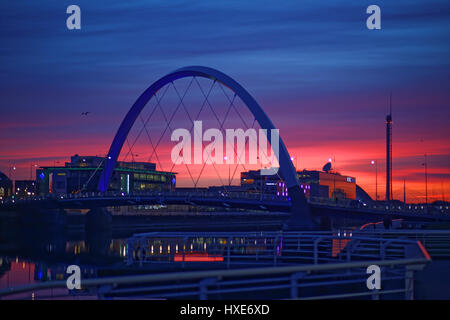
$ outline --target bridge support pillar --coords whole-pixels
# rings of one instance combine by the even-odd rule
[[[292,206],[291,211],[291,216],[284,225],[283,229],[287,231],[303,231],[317,229],[312,218],[310,209],[302,190],[299,185],[288,188],[288,193],[291,199]]]
[[[85,228],[87,232],[94,231],[99,231],[110,230],[112,227],[112,216],[110,212],[105,208],[94,208],[87,213],[86,218]]]

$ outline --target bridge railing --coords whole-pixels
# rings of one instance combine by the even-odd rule
[[[201,233],[197,232],[183,233],[161,232],[138,234],[130,238],[127,242],[127,264],[143,266],[150,264],[178,263],[182,268],[191,262],[199,263],[204,262],[221,264],[229,268],[236,266],[261,265],[280,265],[306,263],[318,264],[345,261],[349,262],[365,259],[399,259],[415,256],[425,256],[419,244],[412,240],[385,239],[380,237],[368,237],[361,234],[356,236],[350,231],[343,231],[339,233],[321,232],[300,233],[294,232],[222,233]]]
[[[43,196],[26,196],[6,199],[2,200],[2,204],[11,205],[24,202],[48,200],[61,201],[71,201],[75,199],[97,200],[98,199],[111,199],[130,198],[134,199],[144,197],[157,197],[161,199],[179,197],[187,200],[192,199],[223,199],[224,201],[241,200],[249,200],[259,202],[263,205],[269,202],[281,203],[286,203],[290,201],[290,197],[280,197],[273,194],[267,194],[244,192],[228,191],[224,190],[216,191],[178,191],[173,191],[134,192],[127,194],[125,192],[113,191],[108,191],[104,193],[96,192],[86,192],[74,194],[50,194]],[[329,207],[344,208],[361,211],[372,212],[376,211],[380,212],[399,213],[422,214],[431,214],[450,216],[449,206],[427,206],[415,204],[399,205],[390,205],[370,203],[347,199],[333,199],[318,197],[311,197],[307,199],[310,204]]]
[[[126,285],[106,288],[102,293],[101,298],[108,298],[128,296],[151,298],[195,298],[203,300],[208,299],[253,299],[261,298],[320,299],[340,299],[360,297],[369,297],[373,299],[378,299],[382,296],[410,299],[414,299],[414,288],[412,284],[414,280],[414,272],[423,268],[428,260],[418,259],[384,260],[307,265],[296,265],[258,268],[176,273],[172,279],[161,284],[143,285],[138,287]],[[391,283],[389,289],[369,291],[366,286],[367,277],[366,268],[375,264],[381,268],[381,277],[385,283]],[[174,283],[174,278],[178,280]]]
[[[434,259],[446,259],[450,258],[450,230],[410,230],[374,229],[376,230],[370,229],[356,232],[354,234],[373,238],[392,239],[399,239],[415,241],[419,241],[426,249],[430,256]]]

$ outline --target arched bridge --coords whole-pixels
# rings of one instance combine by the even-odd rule
[[[230,77],[220,71],[210,68],[198,66],[192,66],[179,69],[161,78],[148,87],[136,101],[126,115],[115,136],[103,164],[97,192],[63,195],[59,194],[42,197],[31,197],[24,199],[10,199],[6,201],[1,200],[0,207],[8,210],[31,211],[36,208],[43,209],[64,209],[85,208],[90,209],[102,207],[125,206],[133,206],[157,204],[167,205],[176,204],[230,208],[284,212],[290,212],[290,218],[287,224],[293,227],[310,228],[314,226],[313,217],[322,224],[323,220],[348,219],[366,221],[376,221],[381,219],[388,213],[394,218],[401,218],[407,220],[433,221],[437,219],[449,221],[448,217],[435,217],[422,212],[406,212],[400,208],[366,207],[357,202],[339,203],[333,201],[326,203],[312,199],[307,200],[300,187],[296,172],[286,147],[280,136],[279,143],[279,154],[276,154],[280,166],[279,171],[288,188],[289,198],[281,198],[270,195],[223,192],[194,192],[183,193],[175,191],[169,192],[150,192],[146,193],[132,192],[128,194],[109,191],[108,188],[113,171],[117,164],[118,158],[131,129],[149,100],[164,86],[178,79],[189,77],[200,77],[209,79],[229,88],[234,94],[240,98],[262,129],[266,130],[270,142],[270,133],[275,127],[270,119],[253,97],[238,83]]]
[[[104,169],[101,176],[98,186],[99,192],[106,192],[120,153],[131,129],[149,100],[164,86],[178,79],[189,77],[201,77],[216,81],[224,85],[234,92],[244,103],[262,129],[267,130],[267,138],[270,142],[270,133],[275,127],[270,119],[257,102],[239,83],[227,75],[215,69],[201,66],[189,66],[174,71],[156,81],[143,92],[133,105],[122,122],[116,134],[108,152]],[[312,226],[312,221],[309,208],[306,198],[300,187],[296,172],[286,147],[280,136],[279,147],[278,161],[280,165],[280,173],[286,184],[290,196],[292,200],[292,223],[304,226]]]

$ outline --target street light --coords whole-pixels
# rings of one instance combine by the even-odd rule
[[[16,194],[15,193],[15,182],[14,178],[15,176],[16,166],[14,165],[10,165],[9,172],[9,178],[11,179],[12,183],[12,195]],[[11,169],[13,170],[11,173]]]
[[[424,166],[425,170],[425,192],[426,208],[428,208],[428,182],[427,165],[427,155],[425,152],[424,159],[425,157],[425,162],[421,164]]]
[[[295,156],[291,156],[290,159],[292,162],[295,160],[295,168],[297,171],[297,157]]]
[[[377,189],[378,191],[377,184],[377,171],[378,173],[377,166],[377,160],[372,160],[371,163],[373,165],[375,165],[376,177],[376,201],[378,201],[378,196]]]
[[[230,175],[230,165],[228,165],[228,178],[229,186],[231,186]],[[224,160],[227,161],[228,157],[226,156],[224,156]]]
[[[32,165],[34,164],[30,163],[30,180],[32,180],[32,170],[34,165],[34,168],[37,168],[38,165],[36,164]]]
[[[334,180],[333,178],[333,196],[337,203],[336,189],[336,171],[334,167],[335,167],[335,157],[331,158],[331,156],[328,160],[328,162],[333,164],[332,167]]]

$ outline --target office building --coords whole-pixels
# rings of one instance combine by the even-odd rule
[[[73,194],[81,192],[98,192],[97,187],[105,162],[105,158],[94,156],[82,156],[76,155],[71,157],[71,161],[62,166],[42,167],[36,170],[36,177],[38,185],[39,194]],[[156,170],[156,164],[147,162],[122,162],[118,161],[113,173],[108,190],[129,194],[142,192],[165,191],[171,191],[175,189],[176,183],[175,173]]]

